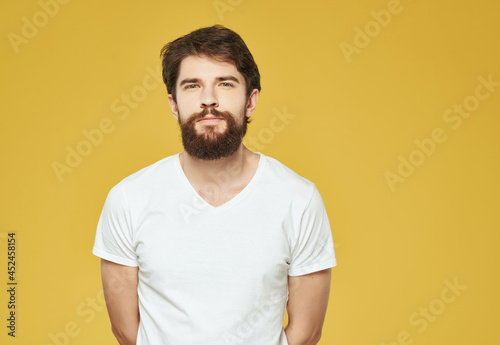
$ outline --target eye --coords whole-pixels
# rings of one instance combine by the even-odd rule
[[[227,82],[223,82],[219,85],[226,87],[231,87],[234,85],[231,83]]]
[[[187,85],[183,88],[188,89],[193,89],[198,86],[195,84],[189,84]]]

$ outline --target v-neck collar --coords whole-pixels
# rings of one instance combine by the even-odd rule
[[[181,179],[189,190],[190,190],[201,203],[211,209],[216,210],[224,209],[233,204],[244,196],[249,191],[259,178],[265,165],[265,156],[259,152],[254,152],[260,155],[257,168],[249,183],[236,195],[232,198],[223,204],[218,206],[214,206],[209,203],[202,198],[192,185],[189,180],[185,174],[180,162],[180,153],[174,154],[174,164],[179,175]]]

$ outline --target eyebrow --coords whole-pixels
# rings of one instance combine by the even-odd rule
[[[219,81],[223,81],[230,80],[235,82],[239,84],[240,83],[238,79],[235,77],[231,75],[227,75],[229,76],[225,76],[217,77],[216,80]],[[184,84],[195,83],[202,81],[198,78],[185,78],[187,79],[183,79],[180,83],[179,86],[183,86]]]
[[[219,81],[223,81],[230,80],[235,82],[239,84],[239,80],[235,77],[231,75],[229,75],[227,76],[218,77],[217,80]]]
[[[200,79],[196,78],[187,78],[181,81],[179,86],[183,86],[185,84],[191,83],[195,83],[200,81]]]

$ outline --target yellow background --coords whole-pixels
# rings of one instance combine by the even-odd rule
[[[499,202],[500,90],[497,85],[455,130],[443,114],[465,100],[473,104],[479,77],[500,81],[499,4],[492,0],[470,1],[403,0],[399,3],[388,1],[260,1],[240,0],[200,1],[71,1],[44,9],[38,1],[2,1],[0,12],[2,32],[1,49],[1,229],[1,344],[56,344],[49,335],[57,336],[60,344],[116,344],[100,296],[99,259],[91,254],[97,221],[109,189],[126,176],[182,149],[178,126],[169,109],[165,86],[152,78],[159,65],[159,51],[164,44],[199,27],[220,23],[233,29],[245,39],[261,71],[263,89],[247,135],[260,138],[260,151],[279,160],[318,186],[329,213],[339,266],[333,269],[331,297],[320,344],[427,344],[498,344],[499,302]],[[17,338],[7,337],[6,233],[16,231],[18,244]],[[58,178],[53,164],[66,164],[67,147],[74,149],[86,139],[82,131],[95,130],[106,117],[114,128],[77,164]],[[428,140],[437,127],[447,136],[429,155],[418,154],[416,140]],[[385,175],[398,173],[400,158],[409,159],[420,162],[409,175],[391,186]],[[124,119],[111,105],[133,92],[141,99]],[[368,27],[370,41],[346,58],[341,46],[355,46],[356,33]],[[398,11],[385,26],[374,24],[374,14],[395,5]],[[270,125],[277,111],[294,115],[280,131]],[[23,37],[23,26],[39,24],[21,43],[13,44],[13,37]],[[445,287],[454,281],[465,288],[454,294]],[[425,308],[432,311],[428,321],[418,314]],[[140,93],[144,79],[150,84],[146,94]]]

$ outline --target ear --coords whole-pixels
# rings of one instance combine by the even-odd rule
[[[168,101],[174,117],[175,117],[177,121],[179,116],[178,107],[176,103],[173,99],[173,96],[170,94],[168,94]]]
[[[250,117],[254,111],[257,103],[259,94],[259,90],[257,89],[253,89],[249,97],[246,107],[245,111],[245,115],[246,117]]]

